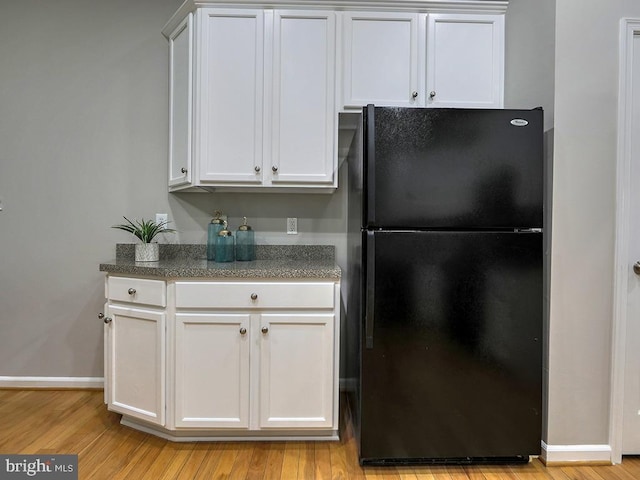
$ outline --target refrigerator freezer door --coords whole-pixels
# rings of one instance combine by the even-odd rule
[[[364,227],[400,228],[491,229],[517,227],[525,228],[542,227],[542,209],[543,191],[542,110],[415,109],[389,108],[367,106],[365,114],[365,157],[364,168],[367,181]]]
[[[373,255],[375,266],[374,279],[367,273],[365,290],[370,296],[371,325],[363,328],[360,389],[360,453],[363,463],[405,462],[446,459],[487,459],[494,461],[503,458],[539,454],[541,435],[542,329],[542,233],[482,232],[396,232],[377,231],[366,233],[365,256]]]

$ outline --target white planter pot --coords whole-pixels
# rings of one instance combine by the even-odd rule
[[[151,262],[159,260],[159,243],[140,243],[135,245],[135,262]]]

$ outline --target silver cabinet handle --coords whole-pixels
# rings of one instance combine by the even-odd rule
[[[187,169],[183,167],[181,169],[181,173],[185,174],[187,173]]]
[[[247,331],[246,328],[242,327],[241,327],[239,331],[239,332],[241,335],[245,335]]]
[[[635,274],[640,275],[640,261],[637,261],[633,266],[633,270]]]
[[[267,326],[263,326],[261,329],[261,332],[264,334],[268,333],[268,329],[269,330]]]
[[[412,98],[415,99],[418,97],[418,93],[417,91],[413,91],[412,94]]]
[[[131,295],[135,295],[136,293],[136,289],[134,288],[129,288],[128,290],[128,294]]]
[[[272,165],[272,170],[274,173],[278,171],[278,167],[274,165],[273,167]]]
[[[431,91],[429,94],[429,98],[432,99],[436,96],[436,92],[435,91]]]
[[[106,324],[110,324],[112,322],[112,318],[110,317],[105,317],[103,321]]]
[[[101,320],[104,319],[105,315],[101,312],[97,314],[98,318],[99,319]]]
[[[255,293],[252,293],[250,297],[252,300],[256,300],[258,297],[259,296]]]
[[[261,171],[261,167],[259,166],[255,166],[254,169],[256,173],[259,173]]]

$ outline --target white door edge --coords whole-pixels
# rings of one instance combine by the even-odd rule
[[[632,79],[633,41],[634,35],[640,35],[640,19],[623,18],[620,23],[619,52],[618,129],[616,176],[616,236],[614,260],[614,292],[612,339],[611,390],[609,441],[612,450],[611,459],[612,463],[620,463],[622,459],[623,413],[627,317],[627,298],[629,259],[628,260],[630,236],[629,219],[632,214],[629,197],[631,189],[631,166],[632,158],[631,145],[632,127],[631,114]]]

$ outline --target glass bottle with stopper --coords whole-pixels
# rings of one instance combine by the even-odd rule
[[[255,235],[250,225],[247,224],[247,217],[243,217],[243,224],[239,226],[236,235],[236,261],[251,261],[255,259]]]
[[[219,231],[216,238],[215,255],[215,262],[233,262],[235,259],[234,237],[232,232],[227,229],[227,222],[223,221],[223,229]]]
[[[216,240],[219,232],[224,228],[223,221],[221,217],[222,213],[219,209],[214,212],[215,217],[211,221],[208,226],[207,243],[207,260],[214,260],[215,258]]]

